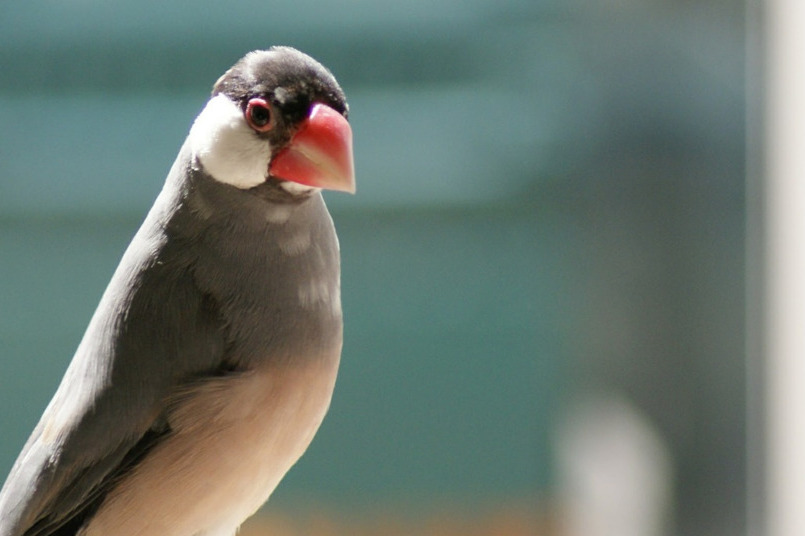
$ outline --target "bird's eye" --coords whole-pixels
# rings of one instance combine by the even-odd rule
[[[258,132],[268,132],[273,126],[271,110],[270,106],[267,101],[261,98],[252,98],[247,105],[245,113],[245,117],[250,127]]]

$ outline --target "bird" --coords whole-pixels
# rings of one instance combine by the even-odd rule
[[[287,471],[306,450],[329,408],[341,356],[343,337],[339,244],[332,219],[323,200],[322,189],[355,193],[354,159],[346,96],[329,69],[292,47],[277,46],[247,53],[215,82],[209,100],[195,119],[159,194],[121,258],[56,391],[13,466],[0,492],[0,536],[230,536],[267,500]]]

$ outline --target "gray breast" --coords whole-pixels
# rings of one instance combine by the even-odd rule
[[[202,172],[195,172],[186,186],[182,201],[167,230],[173,244],[180,248],[176,260],[191,270],[199,290],[209,295],[219,308],[228,332],[230,359],[243,366],[256,366],[266,355],[276,360],[285,356],[316,355],[327,353],[341,343],[340,273],[338,243],[332,221],[320,194],[316,193],[300,200],[236,188],[218,183]]]

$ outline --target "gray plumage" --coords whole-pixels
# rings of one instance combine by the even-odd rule
[[[162,191],[124,255],[107,288],[59,388],[17,460],[0,494],[0,536],[93,535],[102,529],[102,514],[118,523],[135,515],[125,510],[138,497],[134,475],[164,474],[202,496],[197,487],[220,485],[212,460],[235,463],[219,445],[230,445],[234,453],[255,434],[265,434],[246,455],[260,460],[273,456],[271,448],[283,450],[279,469],[264,469],[266,494],[309,443],[329,402],[342,344],[338,243],[331,219],[318,190],[290,193],[275,179],[245,190],[222,182],[205,171],[186,141],[171,170]],[[329,101],[346,113],[344,98],[327,72],[301,75],[276,70],[277,61],[309,69],[312,60],[292,49],[274,49],[272,59],[257,58],[273,68],[257,90],[247,73],[237,73],[240,62],[215,86],[218,92],[265,95],[283,86],[280,96],[287,102],[289,84],[313,80],[330,88]],[[144,521],[137,527],[170,527],[177,536],[216,536],[234,533],[244,513],[222,515],[214,527],[172,517],[170,511],[149,525]],[[176,454],[189,469],[148,469],[171,445],[195,447],[195,429],[214,452]],[[296,111],[282,111],[285,123],[272,132],[275,151],[290,139]],[[226,404],[231,389],[247,401],[259,399],[290,408],[233,408]],[[305,107],[321,96],[297,92],[290,106]],[[259,431],[256,426],[290,426],[289,432]],[[249,410],[241,425],[232,412]],[[164,493],[184,493],[170,482]],[[302,378],[293,388],[275,384]],[[257,399],[243,386],[257,384]],[[180,528],[195,527],[196,533],[180,534]],[[97,529],[88,530],[97,515]]]

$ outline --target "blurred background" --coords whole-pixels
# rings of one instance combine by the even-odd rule
[[[743,0],[495,0],[387,3],[373,0],[197,3],[148,0],[118,2],[34,0],[0,5],[0,478],[4,477],[61,378],[113,269],[156,195],[193,119],[206,101],[212,82],[247,51],[276,44],[294,45],[329,66],[350,98],[359,194],[328,196],[342,246],[346,338],[339,381],[328,418],[308,451],[243,534],[630,535],[634,536],[744,534],[747,487],[745,329],[745,100],[746,12]]]

